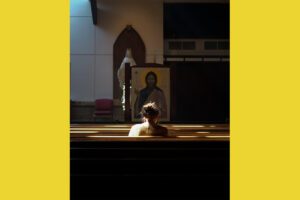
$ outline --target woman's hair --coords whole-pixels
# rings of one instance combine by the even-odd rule
[[[155,103],[153,102],[151,102],[146,104],[142,107],[141,111],[142,115],[147,118],[151,118],[156,117],[159,115],[159,109]]]
[[[157,83],[157,75],[153,72],[151,71],[147,73],[145,77],[145,81],[147,84],[147,80],[150,75],[152,75],[155,79],[155,83]]]

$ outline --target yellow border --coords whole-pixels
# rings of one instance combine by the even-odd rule
[[[300,73],[299,50],[300,44],[299,13],[299,1],[294,0],[282,1],[231,1],[231,111],[231,200],[300,199],[299,187],[300,173],[299,150],[300,120],[299,116],[300,110],[299,87]]]
[[[1,106],[0,113],[1,119],[0,158],[0,199],[7,200],[13,199],[20,200],[48,200],[69,199],[69,54],[69,2],[60,0],[42,1],[32,0],[24,1],[1,1],[0,6],[1,35],[0,40],[0,68]]]
[[[2,1],[0,7],[1,35],[0,39],[1,57],[0,61],[1,113],[1,130],[0,148],[1,161],[0,177],[1,186],[0,199],[50,199],[69,199],[69,98],[69,2],[58,0],[46,1],[30,0],[26,1]],[[299,115],[299,46],[299,1],[294,0],[284,1],[237,1],[231,0],[231,170],[231,200],[264,199],[300,199],[299,186]]]

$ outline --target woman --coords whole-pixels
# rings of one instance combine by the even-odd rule
[[[158,126],[159,113],[159,109],[156,105],[155,103],[149,103],[145,105],[142,108],[141,115],[142,113],[144,123],[140,124],[133,125],[129,133],[130,138],[131,137],[142,136],[168,136],[168,131],[166,128],[159,125]]]
[[[167,108],[166,99],[163,91],[158,87],[157,86],[157,75],[153,72],[148,72],[145,78],[146,86],[146,88],[142,89],[139,93],[136,99],[134,106],[134,114],[135,118],[138,118],[142,116],[139,116],[143,105],[150,102],[155,102],[158,107],[160,111],[160,117],[163,118],[167,118]]]

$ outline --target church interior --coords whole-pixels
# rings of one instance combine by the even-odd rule
[[[170,199],[179,200],[225,200],[230,198],[230,155],[230,70],[229,39],[230,35],[229,16],[229,0],[70,0],[70,168],[71,166],[70,189],[71,199],[90,200],[100,199],[107,200],[119,199],[160,200]],[[153,101],[157,103],[161,114],[160,125],[168,129],[168,137],[150,135],[135,137],[127,137],[132,125],[142,122],[139,116],[141,105]],[[148,75],[153,74],[154,83],[153,90],[148,90],[151,81]]]

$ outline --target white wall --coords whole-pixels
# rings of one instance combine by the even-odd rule
[[[93,101],[98,98],[113,98],[113,54],[113,45],[117,37],[126,26],[130,24],[139,33],[145,44],[146,48],[146,62],[150,62],[163,63],[163,2],[186,2],[200,2],[204,3],[211,2],[219,2],[226,3],[230,0],[97,0],[98,14],[98,23],[95,27],[92,22],[92,15],[89,0],[70,0],[71,46],[71,99],[78,101]]]
[[[81,101],[93,101],[94,97],[95,85],[95,47],[95,27],[92,22],[92,18],[90,5],[89,0],[70,0],[70,13],[71,17],[70,22],[70,42],[71,48],[70,50],[71,54],[70,59],[71,57],[71,99]]]
[[[70,36],[71,38],[71,99],[78,101],[93,101],[98,98],[113,98],[113,45],[117,37],[124,28],[129,24],[139,33],[145,44],[146,50],[146,62],[150,62],[163,63],[163,0],[98,0],[97,4],[98,10],[98,25],[93,25],[90,5],[89,0],[70,0],[71,30]]]

